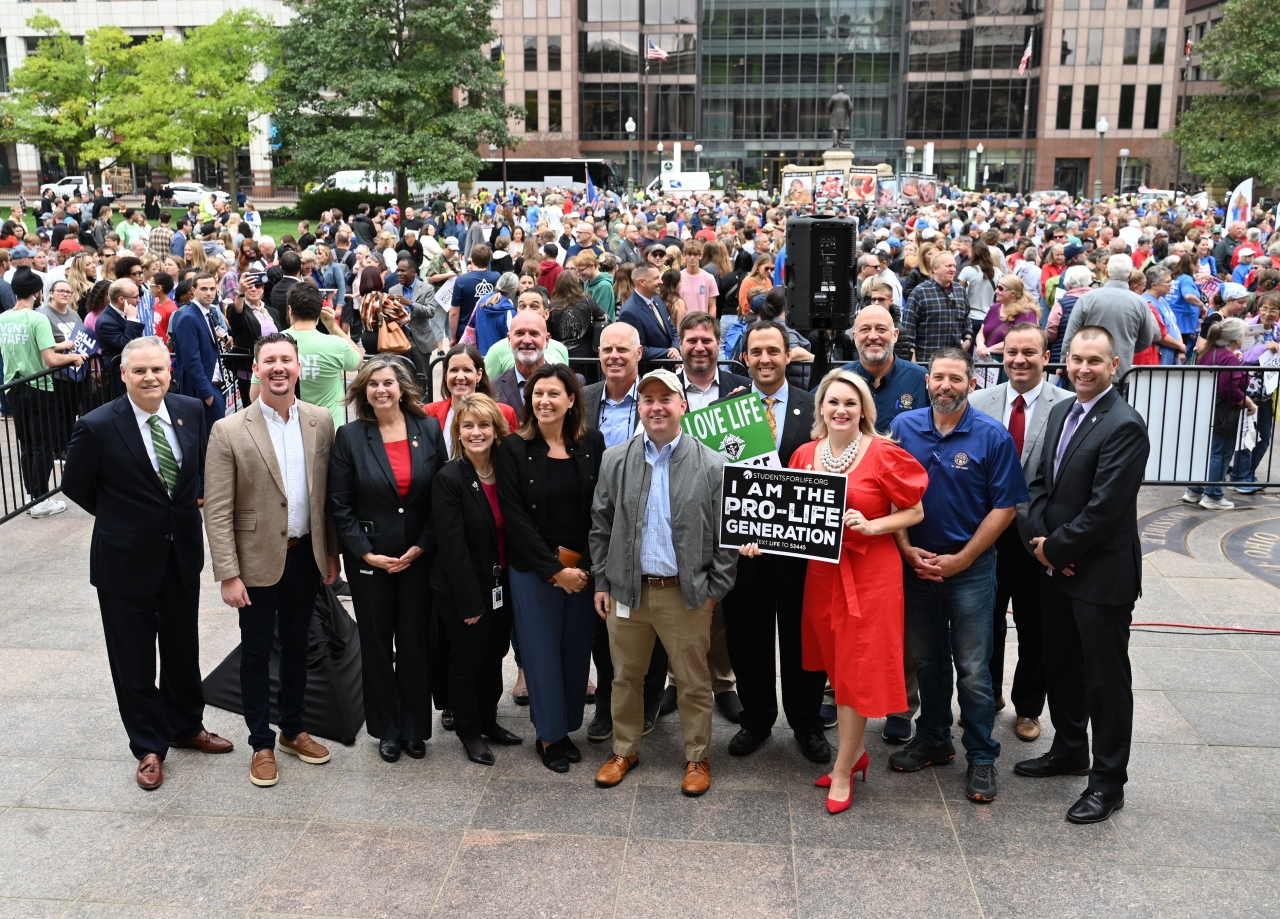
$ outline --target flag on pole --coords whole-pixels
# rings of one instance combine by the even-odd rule
[[[498,61],[500,64],[501,71],[505,74],[505,48],[504,39],[500,39],[498,45],[499,56]]]
[[[1025,75],[1029,66],[1032,57],[1033,43],[1033,34],[1029,38],[1018,68],[1019,75]]]
[[[588,204],[594,206],[598,198],[599,194],[597,189],[594,184],[588,167],[586,171],[586,191]]]
[[[1192,40],[1189,36],[1185,41],[1184,56],[1188,58],[1192,55],[1193,44]]]
[[[655,43],[653,39],[649,37],[647,45],[647,59],[652,60],[659,60],[664,61],[669,58],[669,54]]]

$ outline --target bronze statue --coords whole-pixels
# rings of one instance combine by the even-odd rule
[[[851,147],[850,139],[841,135],[848,135],[851,128],[851,119],[853,111],[853,101],[844,91],[843,85],[837,85],[835,93],[828,99],[826,108],[829,119],[829,126],[833,135],[833,148]]]

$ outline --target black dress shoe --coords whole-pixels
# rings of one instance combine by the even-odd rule
[[[796,731],[795,738],[804,756],[814,763],[823,764],[830,762],[832,755],[832,749],[825,737],[821,734],[803,734]]]
[[[597,703],[595,714],[587,730],[588,741],[599,742],[609,739],[613,732],[613,725],[609,705]]]
[[[482,729],[482,735],[489,740],[500,745],[516,745],[524,743],[522,737],[496,724],[495,724]]]
[[[396,762],[400,757],[401,751],[399,743],[395,740],[388,740],[384,739],[379,742],[379,753],[382,759],[389,763]]]
[[[483,739],[479,738],[468,739],[458,736],[466,751],[468,760],[479,765],[492,766],[495,762],[495,757]]]
[[[441,712],[441,719],[442,727],[448,731],[455,731],[455,720],[452,711],[448,709],[446,709]]]
[[[558,742],[564,753],[565,758],[571,763],[577,763],[581,761],[582,757],[580,749],[573,742],[568,736]]]
[[[746,756],[756,751],[770,736],[769,732],[758,734],[745,727],[741,727],[728,744],[728,752],[734,756]]]
[[[1035,758],[1019,762],[1014,767],[1015,773],[1026,777],[1038,778],[1065,775],[1087,776],[1090,772],[1090,764],[1088,760],[1076,764],[1072,764],[1056,757],[1051,753],[1047,753]]]
[[[736,691],[731,690],[714,695],[716,705],[726,719],[733,723],[739,723],[743,708]]]
[[[661,697],[659,709],[659,714],[665,716],[676,710],[678,706],[677,691],[675,684],[668,684],[664,690]]]
[[[1124,793],[1110,794],[1092,789],[1086,789],[1066,813],[1066,821],[1078,824],[1090,824],[1105,821],[1116,811],[1124,806]]]
[[[535,745],[544,765],[549,769],[557,773],[568,773],[570,766],[569,762],[561,745],[557,742],[549,744],[544,748],[539,740]]]
[[[410,740],[404,742],[403,747],[405,752],[411,757],[417,759],[425,758],[426,752],[425,740]]]

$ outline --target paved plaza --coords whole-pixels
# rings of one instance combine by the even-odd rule
[[[1011,708],[997,715],[996,735],[1001,744],[999,801],[982,807],[964,799],[964,762],[912,775],[892,774],[874,721],[870,771],[849,812],[829,817],[811,779],[823,770],[803,760],[785,728],[749,759],[732,759],[724,750],[734,728],[716,714],[710,794],[696,800],[681,797],[682,757],[677,713],[667,717],[643,743],[640,769],[614,790],[598,790],[591,779],[608,749],[575,734],[586,759],[563,777],[544,769],[533,752],[528,712],[504,699],[500,718],[527,739],[524,747],[499,748],[493,769],[469,764],[456,738],[438,728],[424,760],[385,764],[366,735],[319,767],[281,756],[279,786],[263,790],[248,783],[247,729],[239,716],[209,708],[205,726],[237,742],[230,756],[171,751],[160,791],[141,792],[116,707],[87,560],[92,519],[75,507],[49,520],[18,519],[0,527],[0,919],[62,917],[382,916],[745,919],[752,917],[1168,917],[1280,917],[1280,635],[1134,633],[1131,644],[1136,702],[1135,739],[1125,809],[1107,824],[1076,828],[1062,819],[1085,782],[1080,777],[1035,781],[1013,775],[1013,762],[1046,751],[1053,729],[1032,745],[1015,739]],[[1280,629],[1280,497],[1260,495],[1234,511],[1173,510],[1179,489],[1144,489],[1145,590],[1137,620]],[[238,642],[236,616],[222,605],[206,565],[201,618],[202,666],[206,675]],[[1011,680],[1016,647],[1011,629],[1006,678]]]

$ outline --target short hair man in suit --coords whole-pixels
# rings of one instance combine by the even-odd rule
[[[242,703],[253,749],[249,780],[257,786],[271,786],[279,780],[274,753],[277,738],[270,726],[269,656],[277,632],[280,646],[279,720],[281,748],[308,763],[327,763],[331,754],[305,731],[305,698],[309,628],[320,583],[331,584],[340,573],[336,529],[326,510],[328,459],[335,435],[332,416],[327,409],[297,400],[293,394],[301,372],[297,347],[288,333],[273,333],[255,343],[253,374],[261,381],[260,397],[247,408],[220,421],[211,432],[205,471],[205,522],[215,580],[221,581],[222,602],[240,611]]]
[[[1075,399],[1061,401],[1049,413],[1041,461],[1030,487],[1029,521],[1036,557],[1045,569],[1040,581],[1044,631],[1044,665],[1050,713],[1056,734],[1048,754],[1016,764],[1015,771],[1022,776],[1089,775],[1088,786],[1065,816],[1072,823],[1102,822],[1123,805],[1132,734],[1133,698],[1128,645],[1133,606],[1141,590],[1142,563],[1136,501],[1151,446],[1142,417],[1122,398],[1112,383],[1122,363],[1110,331],[1098,326],[1082,326],[1071,340],[1067,363],[1068,376],[1076,390]],[[1087,730],[1092,727],[1092,765]]]
[[[680,359],[677,333],[666,307],[657,295],[659,287],[659,272],[652,264],[640,264],[633,270],[632,277],[635,290],[618,313],[618,321],[633,325],[639,334],[643,351],[642,360]]]
[[[145,327],[139,312],[140,304],[140,290],[136,283],[128,277],[111,282],[107,294],[108,305],[99,315],[95,329],[103,359],[107,363],[120,356],[128,343],[145,335]],[[121,392],[121,371],[117,369],[113,381],[117,393]]]
[[[174,348],[174,382],[181,394],[195,397],[205,404],[206,427],[211,429],[214,423],[225,415],[225,402],[221,388],[223,381],[218,332],[212,314],[213,303],[217,293],[217,282],[213,275],[206,272],[199,272],[193,276],[193,295],[191,303],[173,315],[170,320],[169,329]]]
[[[201,573],[204,559],[197,491],[208,438],[199,401],[170,392],[170,357],[164,340],[151,336],[130,340],[121,353],[125,394],[78,420],[66,455],[63,492],[96,518],[90,550],[90,582],[97,588],[107,649],[119,710],[135,757],[139,760],[135,780],[147,791],[163,784],[163,762],[170,746],[189,747],[209,753],[230,752],[233,743],[205,730],[199,658],[198,617]],[[157,641],[161,668],[160,689],[156,684]]]
[[[992,687],[997,696],[997,712],[1003,707],[1004,652],[1007,633],[1006,613],[1012,604],[1018,639],[1018,660],[1010,696],[1016,713],[1015,735],[1023,741],[1035,741],[1041,734],[1040,718],[1045,702],[1042,619],[1040,596],[1040,567],[1030,545],[1029,503],[1017,504],[1016,522],[1008,526],[996,540],[996,592],[993,612]],[[1008,382],[976,391],[969,397],[973,407],[1001,423],[1011,433],[1027,482],[1034,478],[1041,458],[1050,409],[1060,401],[1071,399],[1071,393],[1054,385],[1044,376],[1049,357],[1048,337],[1037,323],[1015,323],[1005,335],[1003,361]]]

